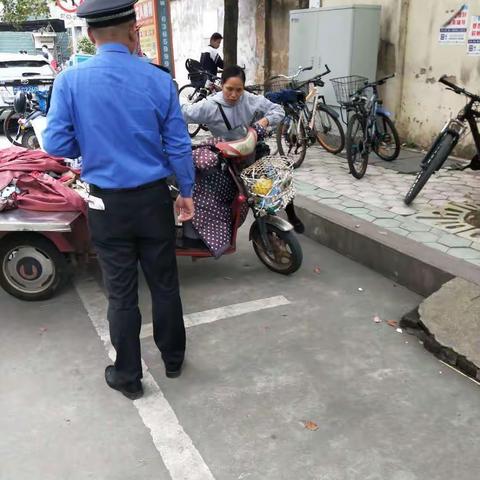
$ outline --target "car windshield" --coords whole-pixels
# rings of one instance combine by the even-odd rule
[[[8,61],[0,61],[0,68],[25,68],[34,67],[39,68],[47,66],[49,65],[45,62],[40,60],[10,60]]]
[[[9,77],[13,74],[17,76],[26,73],[31,73],[41,75],[51,76],[53,72],[50,66],[46,61],[30,59],[21,59],[17,60],[0,60],[0,75],[3,73],[8,74]]]

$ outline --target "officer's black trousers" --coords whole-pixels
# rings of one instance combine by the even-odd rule
[[[138,305],[138,261],[141,266],[151,293],[152,303],[154,339],[168,370],[176,370],[184,359],[185,345],[185,333],[179,289],[175,250],[175,230],[172,201],[165,181],[159,181],[136,189],[122,190],[106,190],[91,186],[91,194],[104,202],[105,210],[89,207],[89,222],[93,243],[100,261],[109,301],[108,313],[111,341],[117,353],[115,367],[120,381],[128,382],[142,378],[142,370],[139,335],[141,327],[141,317]]]

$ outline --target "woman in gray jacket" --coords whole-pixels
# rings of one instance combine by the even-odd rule
[[[265,128],[269,126],[274,127],[284,118],[285,114],[283,107],[268,100],[264,96],[255,95],[245,91],[245,73],[239,66],[232,66],[225,69],[222,74],[222,91],[195,104],[186,104],[181,107],[186,123],[202,124],[207,125],[213,136],[222,138],[228,136],[228,132],[238,127],[250,126],[254,121]],[[222,110],[226,118],[222,114]]]
[[[281,122],[285,115],[283,107],[270,101],[264,97],[245,91],[246,76],[243,69],[238,66],[226,67],[222,74],[222,91],[195,104],[186,104],[182,106],[182,112],[187,123],[200,124],[206,125],[214,137],[226,138],[230,136],[231,131],[239,127],[249,126],[254,123],[258,123],[262,128],[274,127]],[[289,220],[298,233],[303,233],[304,227],[301,221],[296,216],[292,202],[286,209]]]

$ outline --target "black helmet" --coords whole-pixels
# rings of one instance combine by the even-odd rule
[[[18,92],[15,94],[14,103],[14,109],[16,113],[20,114],[24,114],[26,110],[27,106],[27,98],[24,92]]]

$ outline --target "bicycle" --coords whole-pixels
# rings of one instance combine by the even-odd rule
[[[447,80],[448,76],[444,75],[438,81],[447,86],[447,89],[459,95],[464,95],[468,100],[467,105],[458,113],[456,118],[450,119],[445,125],[425,156],[421,163],[421,169],[404,200],[405,204],[410,205],[423,188],[431,176],[438,171],[439,171],[459,141],[467,132],[469,126],[472,134],[477,152],[473,158],[471,165],[477,165],[480,161],[480,135],[477,122],[480,117],[480,96],[469,92],[462,88]]]
[[[338,153],[344,148],[345,138],[344,132],[340,122],[338,113],[329,107],[326,103],[324,96],[319,94],[318,87],[323,87],[326,83],[321,79],[332,71],[325,65],[327,71],[299,84],[296,80],[302,72],[309,71],[314,67],[298,68],[297,73],[290,77],[282,76],[275,77],[270,81],[281,79],[287,82],[287,86],[293,88],[284,88],[277,92],[266,93],[267,98],[283,105],[285,109],[286,115],[277,129],[277,141],[279,154],[292,157],[295,168],[300,167],[305,158],[307,148],[313,145],[318,141],[323,148],[332,153]],[[302,88],[309,87],[312,83],[313,87],[307,95]],[[313,100],[311,109],[308,104]]]
[[[365,175],[368,166],[369,156],[372,151],[385,161],[392,161],[399,157],[400,149],[400,142],[397,130],[387,111],[382,107],[383,103],[378,94],[378,88],[396,75],[392,74],[374,82],[369,83],[367,78],[359,76],[342,77],[331,80],[334,88],[337,99],[342,108],[346,109],[349,116],[347,124],[346,143],[347,158],[350,172],[355,178],[360,179]],[[371,96],[366,93],[367,89],[371,89]]]
[[[179,95],[180,104],[191,104],[199,102],[209,96],[221,91],[221,87],[219,83],[221,79],[202,69],[200,64],[198,61],[191,59],[187,59],[185,65],[186,68],[189,73],[188,76],[191,82],[190,84],[187,84],[180,88]],[[189,124],[188,129],[190,137],[193,138],[202,130],[206,130],[205,125],[193,124]]]

